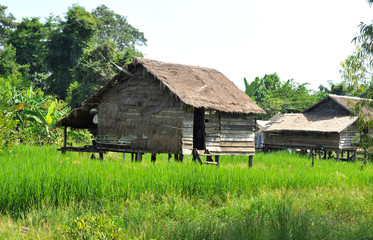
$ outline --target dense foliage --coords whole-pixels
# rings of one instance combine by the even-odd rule
[[[254,81],[249,84],[245,78],[244,81],[246,88],[245,92],[264,110],[266,111],[266,114],[258,116],[259,119],[268,119],[277,114],[291,113],[297,113],[301,112],[314,104],[328,94],[316,94],[311,90],[306,87],[307,83],[300,84],[291,79],[285,82],[281,82],[279,76],[275,73],[266,75],[262,78],[256,77]]]
[[[145,45],[147,41],[143,33],[128,23],[126,17],[119,15],[102,4],[90,12],[78,5],[72,5],[68,10],[64,18],[51,16],[42,23],[39,18],[23,18],[20,22],[16,22],[14,15],[6,13],[7,6],[0,5],[0,81],[2,92],[0,107],[0,139],[4,140],[0,149],[13,143],[52,144],[60,141],[61,130],[55,128],[56,121],[68,111],[70,107],[77,107],[89,96],[113,77],[117,70],[110,62],[114,62],[122,66],[130,61],[133,57],[143,55],[137,50],[138,46]]]

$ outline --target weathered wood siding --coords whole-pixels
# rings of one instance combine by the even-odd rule
[[[98,108],[98,143],[105,144],[113,144],[117,146],[121,145],[129,151],[139,151],[155,153],[181,153],[181,147],[182,143],[181,139],[185,105],[181,102],[157,80],[141,69],[137,69],[136,78],[126,78],[122,79],[120,84],[110,90],[103,96]]]
[[[356,144],[353,143],[359,140],[355,139],[357,127],[356,124],[353,124],[340,133],[339,148],[345,150],[356,150],[357,148]]]
[[[255,121],[255,115],[252,114],[248,115],[223,113],[218,111],[214,111],[206,110],[205,115],[206,148],[213,154],[222,155],[254,155],[255,151],[254,135]],[[188,107],[184,115],[184,121],[182,135],[183,142],[182,146],[184,154],[191,154],[193,147],[193,128],[194,110],[192,107]]]
[[[256,116],[253,114],[238,114],[220,113],[220,147],[221,155],[254,155],[255,151],[255,120]]]
[[[190,106],[186,106],[188,107],[185,107],[184,117],[182,129],[182,153],[185,154],[192,154],[193,146],[193,132],[194,112],[194,108]]]
[[[326,149],[339,149],[339,137],[338,133],[322,134],[313,133],[309,132],[296,133],[282,132],[265,132],[263,135],[264,148],[269,148],[320,148],[322,147]]]

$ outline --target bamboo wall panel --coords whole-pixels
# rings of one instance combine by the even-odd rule
[[[99,120],[98,127],[98,141],[103,144],[126,145],[129,151],[139,151],[157,153],[181,153],[182,141],[181,139],[184,115],[184,104],[176,99],[173,94],[166,89],[162,89],[160,83],[147,75],[144,79],[142,76],[136,75],[136,78],[132,78],[125,80],[107,92],[102,98],[101,102],[98,107],[98,116]]]

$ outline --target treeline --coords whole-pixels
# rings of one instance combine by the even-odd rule
[[[63,19],[52,15],[43,21],[38,18],[23,18],[19,23],[11,13],[6,13],[7,6],[0,5],[0,85],[1,89],[0,98],[0,149],[15,142],[34,143],[53,143],[59,140],[58,130],[53,127],[56,121],[71,108],[79,106],[83,101],[115,75],[116,69],[111,65],[110,60],[122,66],[135,56],[143,56],[137,47],[146,45],[147,41],[143,33],[128,23],[126,17],[118,14],[103,5],[97,7],[90,12],[78,5],[72,5],[67,11]]]
[[[258,119],[269,119],[277,114],[292,113],[300,113],[330,94],[363,97],[365,97],[365,92],[353,90],[343,80],[341,83],[335,84],[332,80],[327,81],[328,85],[329,86],[319,85],[317,92],[308,88],[309,83],[298,83],[291,79],[284,82],[280,81],[280,77],[276,73],[272,74],[267,74],[261,78],[257,77],[249,84],[244,77],[245,91],[260,107],[266,111],[266,114],[262,114],[258,115]]]

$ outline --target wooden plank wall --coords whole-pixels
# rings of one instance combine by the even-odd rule
[[[186,106],[185,109],[183,122],[182,131],[182,153],[187,155],[192,154],[193,146],[193,130],[194,112],[194,108],[190,106]]]
[[[243,115],[223,113],[216,111],[206,110],[205,115],[206,148],[213,154],[222,155],[253,155],[255,152],[254,134],[255,120],[255,115]],[[193,147],[193,128],[194,110],[192,107],[188,107],[184,115],[184,121],[182,133],[183,145],[182,143],[183,154],[191,154]]]
[[[263,133],[263,147],[270,148],[308,148],[306,149],[313,148],[320,148],[322,147],[326,149],[338,149],[339,145],[339,136],[337,133],[329,134],[304,133],[296,133],[268,132]]]
[[[256,115],[252,114],[238,114],[220,113],[220,155],[254,155],[255,151],[255,144],[254,140],[255,136],[255,119]]]
[[[140,68],[136,74],[136,78],[132,78],[122,79],[122,82],[115,87],[109,90],[103,97],[98,107],[98,142],[103,144],[126,145],[131,147],[127,150],[157,153],[181,153],[181,132],[184,115],[184,104],[179,101],[176,97],[157,80]]]
[[[353,144],[354,139],[356,135],[356,131],[357,127],[356,124],[353,124],[340,133],[339,146],[340,149],[351,150],[356,150],[357,148],[355,144]]]

